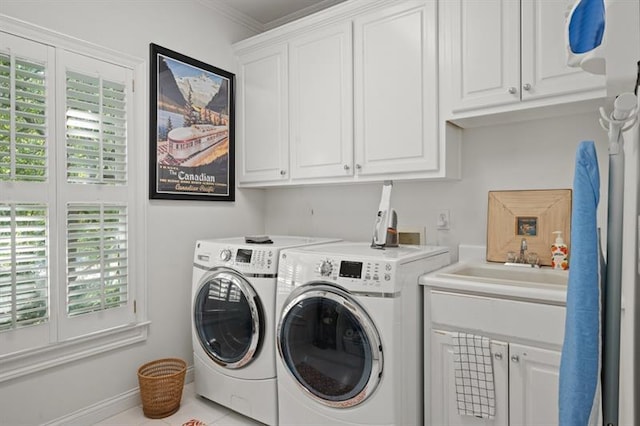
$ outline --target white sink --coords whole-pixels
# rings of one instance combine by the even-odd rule
[[[519,285],[530,286],[559,286],[566,287],[568,280],[568,271],[555,270],[548,268],[538,268],[515,266],[509,266],[502,264],[480,263],[462,263],[441,271],[438,275],[451,278],[476,281],[487,283]]]
[[[485,295],[511,299],[564,306],[566,302],[567,288],[569,271],[555,270],[547,267],[537,268],[518,266],[508,266],[503,264],[486,262],[479,260],[456,263],[420,277],[419,283],[437,291],[443,290],[475,295]]]

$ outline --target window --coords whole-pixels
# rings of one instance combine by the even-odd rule
[[[80,353],[90,354],[143,339],[146,335],[144,312],[138,309],[138,300],[144,293],[144,276],[137,260],[144,234],[136,224],[142,216],[143,204],[134,164],[142,162],[142,148],[133,145],[133,118],[136,105],[133,80],[140,73],[141,63],[105,51],[103,55],[60,36],[43,33],[44,41],[22,36],[0,32],[0,368],[0,381],[56,363],[56,359],[77,359]]]

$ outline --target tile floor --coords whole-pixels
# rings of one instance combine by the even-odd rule
[[[149,419],[143,416],[142,406],[135,407],[118,414],[97,424],[96,426],[142,426],[155,425],[160,426],[165,425],[176,426],[180,426],[192,419],[200,420],[208,425],[223,426],[259,426],[263,424],[241,415],[227,408],[205,399],[195,394],[193,382],[186,385],[183,392],[181,405],[179,411],[171,416],[161,419]]]

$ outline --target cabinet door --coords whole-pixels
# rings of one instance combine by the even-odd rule
[[[289,43],[290,75],[291,175],[293,179],[302,178],[349,176],[353,174],[353,133],[352,48],[351,23],[348,22],[319,30],[293,40]]]
[[[565,45],[565,27],[566,15],[575,1],[569,0],[548,1],[544,0],[522,0],[522,100],[533,99],[593,90],[604,89],[605,85],[605,76],[598,76],[585,72],[580,69],[567,66],[567,49]]]
[[[442,29],[443,47],[447,54],[451,74],[442,76],[446,80],[450,79],[449,83],[452,99],[452,112],[460,112],[480,107],[504,105],[520,101],[520,2],[512,0],[486,0],[480,1],[448,0],[440,3],[442,8]]]
[[[354,89],[356,173],[362,175],[438,170],[437,78],[436,1],[403,2],[359,16],[354,21]]]
[[[561,355],[559,351],[548,350],[516,344],[509,344],[510,359],[509,363],[510,383],[509,397],[510,401],[510,425],[553,425],[558,423],[558,398],[559,370]]]
[[[243,55],[238,58],[239,65],[238,88],[238,134],[239,182],[274,181],[288,179],[288,93],[287,52],[286,45],[280,44]]]
[[[454,356],[454,342],[452,333],[444,331],[434,330],[431,334],[431,358],[430,376],[431,380],[430,391],[430,412],[425,412],[425,424],[446,426],[479,425],[508,425],[508,347],[506,343],[497,341],[491,341],[491,351],[493,358],[493,364],[496,405],[496,414],[494,419],[484,419],[458,414],[455,383]],[[429,408],[429,403],[424,405]]]

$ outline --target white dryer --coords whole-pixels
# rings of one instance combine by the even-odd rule
[[[444,247],[403,246],[381,250],[370,248],[369,243],[342,243],[288,250],[280,255],[276,309],[279,316],[276,332],[279,415],[280,425],[422,425],[422,299],[417,277],[428,271],[433,271],[450,263],[449,250]]]
[[[271,243],[247,244],[244,237],[225,239],[197,241],[194,256],[192,305],[192,331],[196,393],[242,414],[270,425],[278,424],[278,413],[274,339],[275,321],[275,296],[279,254],[281,249],[338,241],[334,239],[284,236],[270,236]]]

